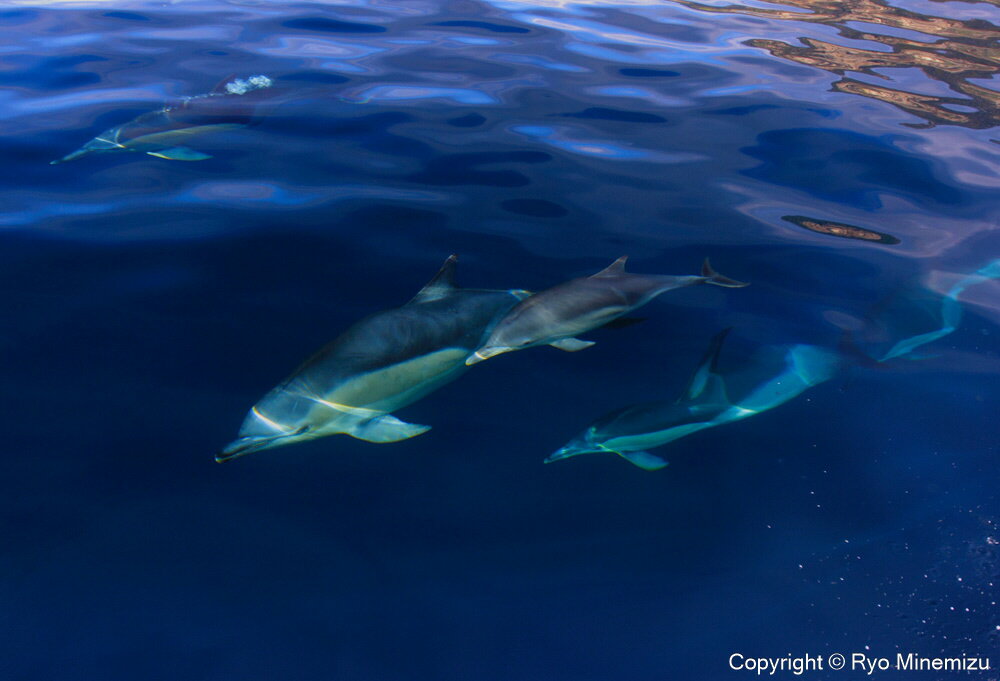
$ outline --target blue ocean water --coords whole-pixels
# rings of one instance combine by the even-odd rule
[[[5,463],[0,584],[0,673],[4,679],[656,680],[737,678],[730,655],[987,655],[1000,667],[998,456],[999,284],[985,280],[961,294],[962,323],[911,358],[875,363],[895,342],[942,328],[942,299],[957,281],[1000,257],[997,3],[872,0],[757,2],[609,0],[346,0],[330,4],[234,2],[11,4],[0,10],[0,145],[3,149],[0,278]],[[378,445],[339,435],[215,464],[249,407],[304,359],[361,317],[408,302],[452,252],[465,287],[541,289],[597,271],[625,253],[636,273],[696,274],[703,258],[749,288],[696,287],[667,293],[639,311],[642,323],[585,334],[596,346],[575,354],[541,347],[494,358],[396,415],[434,428],[410,441]],[[545,465],[541,461],[601,414],[632,403],[679,397],[713,335],[729,326],[722,364],[747,369],[760,348],[803,342],[853,357],[837,377],[768,412],[683,438],[657,450],[671,465],[650,473],[614,456],[582,456]],[[191,139],[206,161],[171,161],[139,153],[100,154],[49,165],[109,128],[233,78],[271,77],[250,125]],[[817,671],[810,678],[863,678],[858,673]]]

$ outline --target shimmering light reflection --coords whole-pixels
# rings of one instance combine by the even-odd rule
[[[531,15],[522,15],[517,17],[524,22],[574,35],[578,38],[590,42],[608,42],[640,46],[667,47],[677,43],[652,35],[640,33],[592,21],[561,21],[541,16]]]
[[[364,102],[375,101],[394,101],[440,99],[462,104],[496,104],[500,101],[483,91],[464,88],[454,88],[400,85],[380,85],[363,90],[356,95],[344,97],[352,101]]]
[[[619,161],[644,161],[664,163],[676,163],[700,160],[706,157],[699,154],[685,153],[665,153],[633,147],[628,147],[606,140],[578,140],[568,139],[570,128],[565,126],[518,125],[510,127],[511,131],[530,138],[537,139],[553,147],[579,155]]]
[[[539,56],[520,54],[497,54],[493,57],[498,61],[520,64],[525,64],[556,71],[575,72],[588,72],[586,68],[570,64],[555,62],[545,57]]]
[[[227,181],[201,183],[189,191],[175,196],[178,201],[192,202],[214,201],[221,203],[272,203],[285,206],[302,204],[308,202],[311,197],[307,194],[290,192],[272,183],[247,181],[241,182]]]

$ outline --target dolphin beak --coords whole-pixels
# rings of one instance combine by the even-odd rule
[[[479,363],[496,355],[505,353],[511,351],[513,348],[498,346],[491,347],[485,347],[478,350],[467,358],[465,364],[469,366]]]
[[[216,462],[223,463],[264,448],[271,444],[272,439],[250,438],[239,438],[228,445],[220,452],[215,457]]]
[[[566,445],[547,457],[544,461],[544,463],[550,463],[580,454],[587,453],[587,451],[571,445]]]
[[[59,159],[54,160],[50,161],[50,165],[54,165],[74,160],[91,152],[90,150],[85,148],[81,148]]]
[[[233,441],[214,457],[217,463],[223,463],[250,453],[288,444],[301,440],[301,436],[311,429],[308,425],[295,431],[263,436],[244,436]]]

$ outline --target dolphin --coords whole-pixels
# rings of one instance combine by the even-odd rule
[[[966,288],[988,281],[1000,278],[1000,258],[990,262],[974,272],[965,276],[955,283],[942,298],[940,315],[941,319],[941,328],[899,341],[877,361],[881,363],[899,357],[905,357],[911,359],[922,359],[914,351],[921,346],[944,337],[955,331],[961,321],[962,309],[959,299]]]
[[[675,289],[703,283],[732,288],[744,287],[749,284],[724,277],[713,270],[707,258],[703,264],[700,276],[644,275],[625,272],[627,256],[623,256],[602,271],[588,277],[574,279],[533,295],[520,303],[498,324],[484,344],[465,360],[467,364],[474,364],[499,354],[546,344],[572,353],[592,346],[595,342],[580,340],[574,336],[604,325],[645,304],[662,293]]]
[[[778,357],[777,366],[761,366],[755,361],[747,373],[734,383],[741,388],[736,394],[733,380],[725,378],[718,371],[718,357],[729,328],[714,337],[706,354],[683,395],[678,400],[643,403],[616,410],[600,418],[567,444],[544,460],[548,463],[582,454],[597,453],[616,454],[645,470],[659,470],[667,465],[666,460],[646,450],[660,446],[699,431],[746,418],[774,408],[792,399],[808,389],[832,378],[839,369],[842,358],[837,354],[812,345],[798,345],[770,348],[766,355]]]
[[[186,98],[177,104],[146,113],[103,132],[75,151],[49,163],[56,164],[71,161],[92,153],[141,152],[164,159],[186,161],[206,160],[212,156],[185,146],[190,138],[208,133],[243,127],[251,122],[255,106],[253,100],[242,97],[250,92],[270,87],[273,81],[266,76],[258,75],[243,79],[234,79],[223,82],[210,93]]]
[[[236,438],[215,457],[219,463],[256,451],[342,433],[371,442],[392,442],[411,438],[429,430],[430,426],[402,422],[389,413],[414,402],[456,378],[467,369],[464,360],[492,328],[528,292],[517,290],[459,289],[455,284],[456,255],[451,255],[435,276],[407,305],[372,315],[358,322],[300,366],[290,377],[266,394],[248,413]]]

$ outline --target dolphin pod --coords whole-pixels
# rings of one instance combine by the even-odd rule
[[[482,347],[467,359],[468,364],[474,364],[499,354],[541,345],[549,345],[565,351],[574,352],[590,347],[595,343],[574,337],[602,326],[644,305],[657,296],[671,290],[703,283],[732,288],[744,287],[748,284],[724,277],[713,270],[707,258],[703,264],[700,276],[644,275],[625,272],[626,255],[603,270],[589,277],[574,279],[536,294],[518,304],[496,327]]]
[[[455,285],[456,255],[448,258],[436,276],[405,306],[371,315],[357,323],[299,367],[290,377],[266,394],[248,413],[236,438],[215,457],[219,463],[250,453],[334,434],[344,434],[372,442],[392,442],[411,438],[429,430],[430,426],[406,423],[391,415],[456,378],[474,363],[469,361],[499,324],[505,324],[518,308],[519,303],[533,298],[528,291],[461,289]],[[663,291],[704,282],[727,286],[746,286],[713,272],[706,259],[702,276],[682,277],[630,275],[623,272],[624,257],[583,285],[558,286],[546,292],[545,305],[578,314],[590,309],[589,330],[643,304]],[[565,317],[547,330],[536,324],[536,332],[551,338],[565,328]]]
[[[180,103],[143,114],[127,122],[104,131],[78,149],[49,163],[56,164],[75,160],[92,153],[140,152],[169,160],[194,161],[209,159],[210,155],[185,146],[190,139],[207,133],[242,128],[251,122],[255,106],[253,102],[244,96],[250,92],[267,88],[272,85],[271,79],[261,74],[244,79],[228,79],[207,94],[185,98]]]
[[[459,377],[469,366],[497,353],[543,344],[575,350],[592,345],[573,336],[610,322],[667,290],[702,283],[738,288],[748,285],[717,274],[705,260],[701,276],[632,275],[624,272],[624,257],[592,277],[572,280],[537,294],[518,289],[500,290],[462,289],[455,284],[456,256],[450,256],[433,279],[402,307],[380,312],[359,321],[307,361],[250,409],[236,438],[215,457],[220,463],[254,452],[339,433],[376,443],[400,441],[425,433],[431,426],[403,422],[391,414]],[[777,345],[761,348],[748,363],[732,372],[721,371],[719,357],[729,328],[715,336],[686,388],[678,399],[633,405],[607,413],[546,459],[547,463],[587,453],[615,454],[648,471],[666,467],[666,459],[648,451],[700,431],[764,413],[835,377],[849,362],[849,356],[810,344]],[[1000,260],[994,261],[956,282],[941,299],[942,328],[898,341],[884,356],[868,359],[877,364],[900,358],[916,359],[915,349],[954,332],[961,317],[960,294],[970,286],[1000,278]],[[484,352],[522,333],[528,342],[502,346],[498,352]]]
[[[638,404],[613,411],[600,418],[565,445],[544,460],[548,463],[582,454],[599,453],[616,454],[645,470],[659,470],[668,464],[662,457],[647,451],[702,430],[754,416],[784,404],[809,389],[833,378],[847,363],[848,358],[839,353],[812,345],[773,346],[763,348],[746,367],[732,375],[720,373],[718,360],[723,341],[730,329],[726,329],[714,337],[706,354],[683,395],[676,400]],[[1000,258],[957,281],[941,299],[941,328],[898,341],[889,351],[874,361],[877,365],[898,358],[921,359],[913,352],[919,347],[948,335],[957,328],[961,315],[960,294],[970,286],[1000,278]]]
[[[266,394],[247,414],[237,438],[215,457],[220,462],[265,449],[342,433],[371,442],[392,442],[407,439],[427,431],[431,426],[406,423],[392,416],[391,412],[410,404],[451,381],[467,370],[465,359],[479,344],[495,323],[528,293],[520,290],[486,290],[458,288],[455,283],[456,256],[451,255],[430,282],[406,305],[372,315],[358,322],[300,366],[290,377]]]

